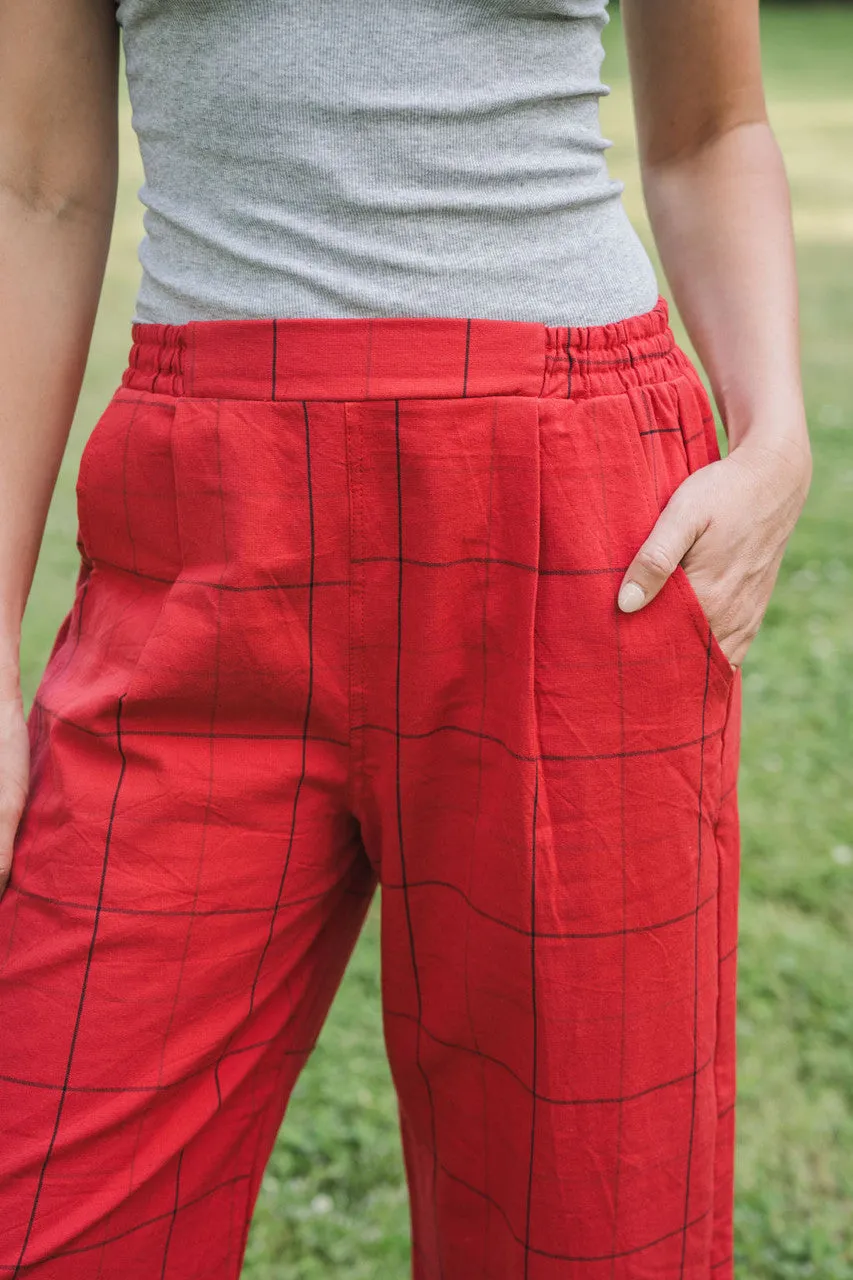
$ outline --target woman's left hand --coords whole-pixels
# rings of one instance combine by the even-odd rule
[[[626,572],[619,591],[618,605],[624,612],[634,612],[651,601],[681,562],[724,654],[735,668],[741,665],[766,611],[787,542],[805,502],[811,479],[811,455],[804,433],[768,444],[746,437],[727,456],[695,471],[678,487]]]

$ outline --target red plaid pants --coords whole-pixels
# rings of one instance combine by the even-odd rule
[[[731,1280],[738,841],[736,794],[740,685],[680,567],[655,601],[633,616],[615,608],[621,575],[678,483],[719,456],[709,402],[696,370],[673,339],[663,298],[649,314],[585,330],[512,321],[424,318],[218,321],[134,326],[129,368],[86,443],[78,480],[80,575],[29,715],[33,778],[0,917],[3,1035],[0,1069],[0,1276],[60,1280],[230,1280],[238,1276],[256,1193],[294,1082],[315,1042],[376,886],[380,884],[385,1038],[400,1108],[417,1280]]]

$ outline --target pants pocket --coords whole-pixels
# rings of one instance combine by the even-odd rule
[[[692,368],[681,377],[669,382],[636,388],[629,393],[636,430],[632,435],[631,444],[636,463],[638,482],[647,500],[649,532],[677,489],[691,474],[720,458],[710,404],[698,374]],[[672,575],[669,593],[687,614],[702,645],[709,649],[711,659],[726,682],[730,684],[737,672],[720,645],[701,602],[683,566],[679,564]]]

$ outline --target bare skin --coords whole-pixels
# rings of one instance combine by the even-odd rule
[[[652,600],[681,562],[728,659],[739,667],[766,611],[786,544],[804,504],[811,478],[811,459],[800,378],[797,287],[788,185],[780,152],[767,119],[760,66],[758,0],[623,0],[622,8],[631,69],[644,193],[654,235],[674,299],[707,374],[729,439],[729,455],[689,477],[675,493],[625,574],[617,602],[630,613]]]
[[[619,604],[631,606],[624,584],[635,583],[634,609],[652,598],[681,561],[730,660],[739,665],[766,609],[785,545],[809,489],[811,464],[799,376],[797,298],[787,180],[764,107],[758,43],[758,0],[623,0],[646,200],[670,288],[708,375],[730,439],[730,455],[690,477],[676,492],[625,576]],[[81,385],[105,267],[116,197],[118,36],[113,0],[0,0],[0,387],[0,838],[0,893],[8,880],[15,834],[28,792],[29,757],[19,678],[20,630],[52,494]]]
[[[14,840],[28,788],[29,754],[19,680],[20,625],[42,539],[47,512],[81,386],[107,255],[116,197],[118,32],[112,0],[0,0],[0,388],[0,772],[0,888],[6,887]]]

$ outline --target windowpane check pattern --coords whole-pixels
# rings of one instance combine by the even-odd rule
[[[649,314],[586,330],[498,320],[430,318],[217,321],[135,326],[127,371],[85,445],[78,481],[80,575],[29,715],[33,778],[0,919],[3,1037],[0,1067],[0,1280],[235,1280],[261,1179],[297,1075],[311,1052],[376,888],[381,896],[385,1038],[400,1108],[418,1280],[731,1280],[738,874],[737,765],[741,688],[682,569],[640,614],[620,615],[614,602],[622,573],[678,483],[719,456],[709,402],[697,372],[673,339],[663,298]]]

